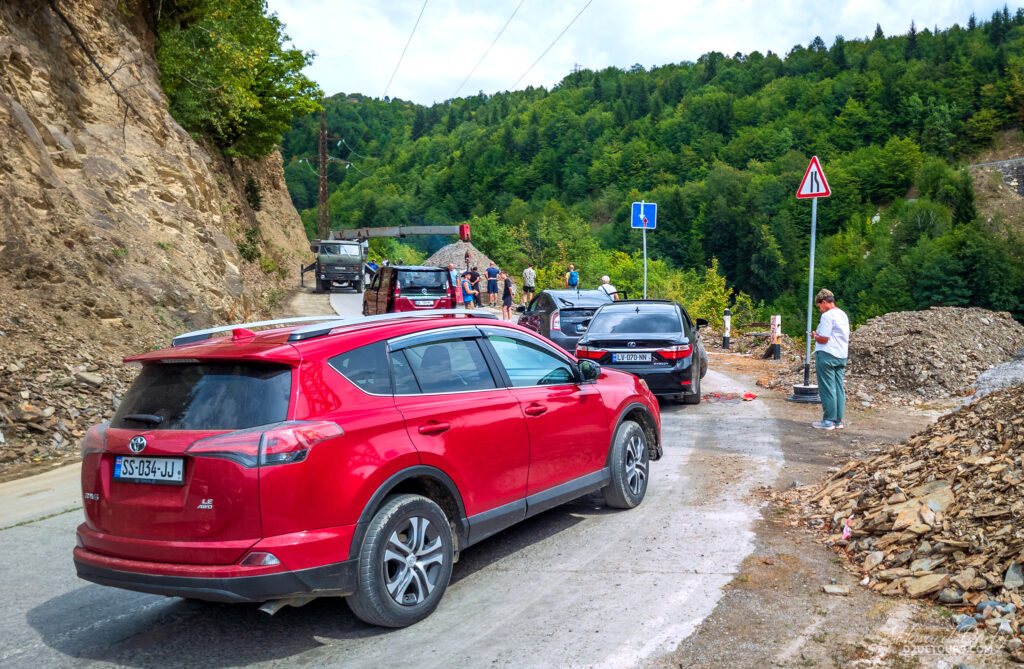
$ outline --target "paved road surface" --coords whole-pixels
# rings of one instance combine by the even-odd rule
[[[751,548],[757,503],[749,493],[772,480],[781,459],[776,426],[764,403],[664,405],[665,458],[651,465],[652,479],[645,503],[631,511],[609,511],[596,495],[553,509],[464,551],[444,600],[433,616],[405,630],[386,630],[361,624],[340,600],[325,599],[269,617],[252,606],[201,603],[117,590],[83,582],[75,577],[70,555],[80,510],[0,530],[0,576],[6,603],[0,615],[0,667],[128,666],[132,667],[327,666],[506,667],[635,666],[674,648],[712,611],[721,592]],[[735,392],[742,389],[726,376],[711,370],[704,384],[705,392]],[[357,296],[339,293],[330,298],[334,304]]]

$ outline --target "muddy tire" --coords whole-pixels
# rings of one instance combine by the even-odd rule
[[[701,401],[701,377],[699,375],[693,382],[693,393],[683,395],[683,404],[690,405],[698,405]]]
[[[610,483],[602,489],[604,500],[609,507],[623,509],[633,508],[640,504],[645,495],[648,484],[649,460],[647,437],[641,426],[634,421],[623,421],[617,430],[609,456],[611,479]]]
[[[349,607],[357,617],[367,623],[393,628],[406,627],[423,619],[432,613],[442,598],[450,579],[453,565],[454,545],[451,527],[447,518],[439,506],[425,497],[409,494],[390,497],[372,519],[359,549],[356,593],[347,598]]]

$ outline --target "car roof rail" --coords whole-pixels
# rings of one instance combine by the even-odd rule
[[[313,324],[296,329],[288,337],[289,342],[308,340],[329,334],[334,329],[338,327],[356,325],[393,320],[410,317],[428,317],[449,315],[500,320],[496,314],[485,312],[478,313],[463,309],[433,309],[404,312],[398,312],[351,318],[337,318],[331,322],[319,324]]]
[[[215,334],[241,328],[248,329],[276,325],[293,324],[307,322],[337,320],[338,315],[321,315],[317,316],[293,317],[221,326],[184,333],[173,338],[172,347],[178,346],[208,339]]]
[[[631,299],[627,299],[617,300],[611,303],[613,304],[630,303],[660,303],[675,304],[674,300],[662,299],[656,299],[652,298],[648,299],[640,298],[633,298]]]

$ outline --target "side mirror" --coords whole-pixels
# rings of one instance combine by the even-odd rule
[[[696,322],[696,327],[699,329],[707,327],[709,324],[707,320],[703,318],[697,318],[695,322]]]
[[[590,381],[595,380],[600,376],[601,368],[599,364],[587,359],[579,361],[578,365],[581,376],[584,381]]]

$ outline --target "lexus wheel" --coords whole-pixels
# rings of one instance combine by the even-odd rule
[[[348,604],[355,615],[367,623],[390,627],[404,627],[415,623],[430,615],[440,602],[451,576],[453,561],[453,536],[447,517],[437,504],[422,496],[406,494],[390,498],[372,519],[360,547],[356,593],[348,597]]]
[[[626,509],[635,507],[643,500],[648,484],[649,455],[646,434],[638,423],[631,421],[623,421],[617,430],[609,457],[611,482],[601,490],[606,503],[609,507]]]

